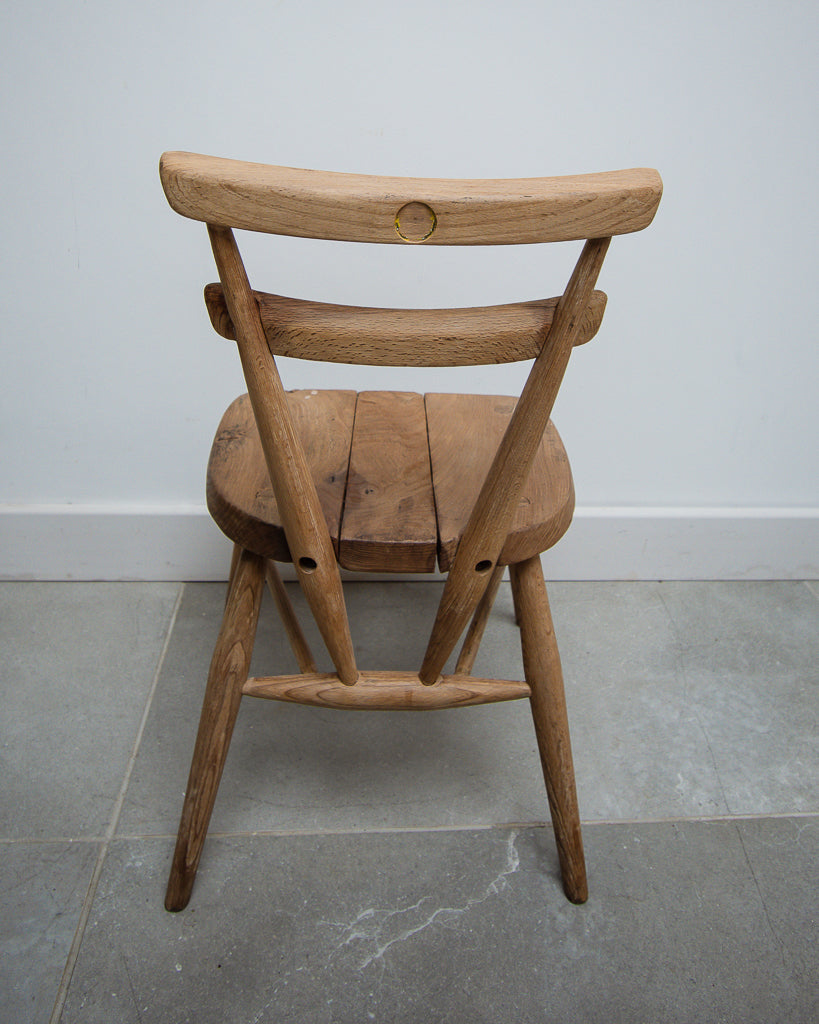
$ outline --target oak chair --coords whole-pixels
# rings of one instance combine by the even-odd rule
[[[573,346],[590,340],[600,325],[607,297],[594,287],[612,235],[641,230],[652,221],[663,188],[657,171],[641,169],[567,177],[506,180],[404,179],[290,169],[182,153],[165,153],[159,167],[166,198],[177,213],[206,223],[220,281],[205,288],[206,305],[216,332],[236,341],[249,393],[231,404],[218,428],[209,463],[207,493],[210,513],[234,545],[225,612],[210,669],[166,898],[167,910],[182,910],[190,897],[241,696],[246,695],[333,708],[416,709],[459,707],[526,697],[530,701],[566,896],[577,903],[587,900],[586,875],[560,663],[539,556],[567,531],[574,508],[573,483],[565,451],[549,416]],[[232,228],[303,237],[392,244],[483,245],[586,240],[565,290],[559,298],[471,309],[413,310],[358,308],[293,299],[251,290],[233,233]],[[433,571],[436,563],[448,575],[421,666],[417,671],[360,670],[355,659],[339,570],[412,573]],[[334,391],[285,392],[275,362],[275,355],[373,365],[444,366],[535,360],[519,400],[490,396]],[[474,678],[471,667],[505,567],[509,567],[522,647],[525,681]],[[248,677],[264,581],[269,585],[299,666],[297,675]],[[276,567],[276,562],[292,562],[336,671],[319,674]],[[466,634],[453,674],[441,675],[464,629]]]

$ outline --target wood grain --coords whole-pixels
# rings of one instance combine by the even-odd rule
[[[275,564],[272,560],[266,560],[265,573],[268,586],[278,611],[292,650],[295,656],[301,672],[315,672],[317,668],[312,653],[296,616],[294,609]]]
[[[350,685],[357,679],[357,671],[340,576],[335,554],[305,454],[287,407],[287,399],[273,358],[269,351],[245,270],[231,230],[209,225],[208,232],[231,318],[236,328],[239,354],[270,477],[279,501],[279,510],[296,572],[330,655],[342,681]]]
[[[222,417],[213,444],[207,472],[207,502],[210,513],[223,532],[242,546],[275,561],[288,562],[292,560],[249,397],[243,394],[233,402]],[[356,401],[355,391],[296,391],[287,393],[287,405],[298,437],[302,445],[333,546],[337,552]]]
[[[462,535],[516,406],[516,399],[505,396],[427,394],[425,398],[439,540],[438,560],[441,571],[449,570]],[[533,458],[531,467],[518,500],[496,564],[505,565],[546,550],[558,541],[570,525],[574,508],[574,487],[567,455],[554,424],[549,421]]]
[[[513,244],[587,239],[641,230],[651,222],[663,191],[659,173],[645,168],[560,177],[468,180],[403,178],[297,169],[231,160],[183,152],[167,152],[160,159],[160,176],[168,202],[178,214],[215,225],[294,236],[368,242],[440,245]],[[423,241],[401,237],[395,223],[401,208],[413,203],[423,203],[434,212],[435,228]]]
[[[362,671],[355,686],[344,686],[336,675],[324,673],[269,677],[250,677],[242,690],[245,695],[335,709],[389,710],[429,710],[469,706],[523,698],[531,695],[528,684],[512,680],[477,679],[467,675],[443,676],[433,687],[422,684],[417,674],[397,671],[390,672]]]
[[[307,301],[254,291],[270,351],[276,356],[365,365],[414,366],[446,366],[496,364],[536,358],[554,318],[559,298],[503,305],[457,309],[392,309],[344,306]],[[205,289],[205,301],[213,327],[222,336],[233,341],[235,334],[220,284],[208,284]],[[593,291],[574,344],[585,344],[598,332],[606,305],[606,295],[601,291]]]
[[[550,332],[529,375],[461,538],[446,583],[420,672],[421,679],[429,685],[437,678],[486,588],[489,572],[498,561],[536,452],[541,442],[579,327],[580,318],[588,303],[610,242],[610,238],[587,240],[560,301]]]
[[[350,391],[288,392],[288,407],[304,449],[333,545],[345,569],[379,572],[434,572],[436,553],[440,568],[446,572],[515,405],[515,398],[503,396],[419,395],[386,392],[362,394],[355,418],[356,394]],[[208,470],[208,508],[223,532],[240,545],[276,561],[292,561],[248,396],[240,396],[225,412],[215,438]],[[547,549],[558,540],[570,523],[574,500],[571,472],[560,437],[550,422],[536,454],[499,559],[501,566]],[[345,504],[344,499],[354,420],[356,439]]]
[[[231,560],[228,579],[228,585],[226,589],[225,601],[226,606],[230,594],[230,590],[238,565],[242,551],[242,546],[234,542],[232,549]]]
[[[588,897],[585,864],[561,665],[539,557],[511,566],[512,587],[519,616],[525,677],[531,688],[530,702],[558,851],[565,894],[573,903],[584,903]]]
[[[434,572],[437,547],[437,535],[423,396],[413,393],[387,392],[364,392],[358,395],[339,550],[339,562],[346,569],[362,571],[406,572]]]
[[[468,630],[455,667],[455,674],[467,674],[471,673],[490,614],[504,573],[503,565],[496,565],[486,589],[476,609]]]
[[[587,899],[587,886],[561,669],[538,555],[568,528],[575,498],[567,458],[549,416],[573,346],[594,336],[604,312],[606,296],[594,289],[611,235],[640,230],[652,221],[663,187],[657,171],[641,169],[569,177],[462,181],[339,174],[253,164],[183,153],[166,153],[159,164],[164,190],[173,210],[206,222],[221,283],[205,288],[211,323],[222,336],[236,339],[249,394],[230,406],[214,443],[208,478],[208,507],[235,544],[224,618],[212,661],[166,900],[167,909],[182,909],[189,899],[238,707],[242,694],[329,708],[410,709],[449,708],[529,696],[566,893],[575,903]],[[231,227],[296,236],[397,244],[469,245],[587,240],[561,299],[453,310],[399,310],[331,305],[251,291]],[[337,561],[355,569],[422,571],[431,569],[436,554],[448,576],[420,672],[357,671]],[[280,356],[377,365],[442,366],[535,359],[519,401],[493,396],[431,395],[335,392],[285,394],[273,357]],[[526,681],[474,679],[469,674],[506,562],[521,636]],[[266,573],[302,674],[247,678]],[[337,671],[319,674],[273,561],[291,559]],[[454,675],[442,676],[443,667],[471,616],[472,620]]]
[[[211,663],[165,901],[166,910],[175,911],[183,909],[189,901],[228,749],[251,659],[263,587],[263,560],[244,550],[239,555],[229,590],[225,613]]]

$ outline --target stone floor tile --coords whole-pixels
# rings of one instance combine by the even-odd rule
[[[728,809],[706,736],[678,678],[678,641],[662,599],[662,585],[650,583],[568,583],[551,585],[553,618],[563,661],[581,812],[585,821],[715,816],[725,814]]]
[[[783,967],[791,971],[797,985],[807,991],[813,988],[813,1020],[819,1021],[819,985],[817,981],[817,965],[819,961],[819,819],[815,817],[741,820],[736,825],[748,863],[763,902],[767,924],[780,951]]]
[[[0,802],[0,837],[46,838],[100,835],[107,825],[125,773],[179,588],[178,584],[44,583],[1,583],[0,588],[0,641],[4,654],[0,674],[4,709],[0,722],[0,774],[3,780]]]
[[[548,812],[531,720],[526,703],[424,713],[322,710],[281,703],[246,699],[241,707],[212,823],[214,831],[349,829],[487,824],[497,821],[542,821]],[[187,586],[120,820],[120,834],[168,834],[177,826],[209,660],[224,602],[224,588],[210,585]],[[349,584],[350,611],[360,664],[389,668],[421,663],[425,633],[433,619],[440,589],[436,584]],[[296,671],[271,605],[265,603],[252,670],[262,673]],[[522,671],[516,629],[504,621],[492,664],[521,679]],[[302,615],[308,633],[314,630]]]
[[[775,814],[819,811],[819,602],[802,582],[772,581],[753,583],[700,583],[689,586],[667,584],[658,589],[676,634],[675,674],[688,710],[707,740],[709,756],[717,773],[728,811],[733,814]]]
[[[0,1020],[15,1024],[44,1024],[49,1021],[66,961],[92,875],[98,851],[97,843],[0,843]]]
[[[165,913],[160,903],[172,845],[167,841],[121,840],[111,846],[63,1014],[64,1023],[167,1021],[344,1024],[369,1020],[403,1022],[629,1022],[638,1021],[808,1024],[816,1007],[819,968],[802,931],[772,931],[760,869],[751,870],[746,849],[734,822],[594,825],[586,830],[592,897],[583,908],[567,903],[559,890],[551,831],[533,828],[284,837],[228,837],[209,841],[189,909],[175,916]],[[791,869],[809,871],[816,848],[791,844]],[[782,920],[806,898],[804,887],[780,893]]]
[[[222,831],[451,826],[543,821],[547,813],[530,716],[525,702],[424,715],[326,711],[247,700],[242,705],[212,826]],[[730,810],[719,768],[728,771],[734,749],[718,749],[720,698],[712,686],[686,684],[679,636],[668,610],[665,589],[685,588],[699,601],[699,584],[572,584],[552,584],[553,612],[564,664],[581,810],[584,820],[621,820],[724,815]],[[223,604],[223,588],[201,585],[187,589],[121,820],[122,834],[165,833],[175,831],[209,658]],[[439,585],[427,583],[370,583],[347,586],[359,664],[399,669],[419,663],[440,592]],[[481,674],[521,678],[522,668],[509,587],[502,586],[474,671]],[[269,607],[265,609],[253,667],[259,673],[294,670],[293,661]],[[773,780],[756,795],[779,813],[801,810]],[[766,675],[746,675],[745,684],[764,701],[770,685]],[[711,678],[718,678],[723,668],[715,661]]]

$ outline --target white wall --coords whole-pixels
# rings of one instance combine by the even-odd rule
[[[816,258],[817,210],[817,7],[815,3],[523,2],[402,3],[321,0],[156,2],[6,0],[0,7],[3,173],[2,359],[0,573],[40,577],[208,577],[224,570],[224,547],[203,516],[203,469],[217,415],[242,386],[235,354],[208,326],[200,286],[215,277],[203,226],[174,216],[162,196],[155,165],[163,149],[183,149],[266,162],[376,173],[477,177],[558,174],[652,164],[660,169],[667,188],[657,218],[647,232],[614,240],[600,283],[612,296],[599,339],[575,354],[555,415],[573,462],[580,508],[574,542],[552,564],[554,576],[819,576],[819,431]],[[297,296],[379,305],[482,304],[559,293],[578,246],[453,250],[357,246],[260,237],[248,239],[249,266],[259,286]],[[286,385],[506,391],[520,388],[523,367],[460,372],[362,371],[282,361]]]

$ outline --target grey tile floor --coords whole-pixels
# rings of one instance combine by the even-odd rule
[[[819,1020],[819,590],[814,583],[767,583],[571,583],[549,587],[565,670],[591,891],[587,905],[573,907],[563,898],[526,703],[422,714],[323,711],[259,701],[243,703],[193,898],[182,914],[167,914],[161,905],[207,666],[223,603],[222,585],[0,583],[2,678],[0,829],[0,1022],[232,1022],[464,1022],[814,1022]],[[359,664],[387,668],[417,664],[440,591],[435,583],[348,584]],[[511,677],[522,673],[508,587],[503,585],[475,672]],[[260,672],[296,668],[267,605],[254,657]]]

